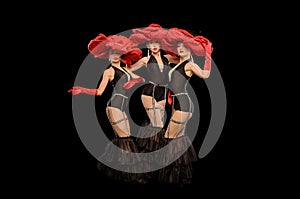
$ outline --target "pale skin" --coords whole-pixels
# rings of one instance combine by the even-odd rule
[[[114,76],[115,70],[111,67],[104,71],[103,76],[98,88],[97,89],[97,96],[101,96],[107,87],[109,81],[110,83],[114,78]],[[112,125],[112,126],[119,137],[127,137],[131,135],[129,124],[128,120],[125,120],[119,123],[115,124]],[[106,109],[108,114],[109,120],[112,122],[118,121],[124,118],[124,117],[127,118],[127,114],[123,111],[117,108],[113,107],[107,107]],[[120,58],[121,54],[118,53],[110,50],[109,55],[109,60],[111,61],[111,65],[125,72],[122,68],[121,66],[121,62]],[[130,71],[126,70],[132,75],[133,78],[137,78],[140,77]]]
[[[164,108],[165,106],[165,100],[157,101],[154,98],[155,107],[161,107],[161,109],[155,109],[155,113],[154,115],[153,110],[149,111],[147,111],[147,114],[149,118],[152,125],[155,126],[162,128],[164,125],[162,118],[164,114],[163,106]],[[148,41],[146,45],[147,47],[150,51],[157,61],[159,68],[162,69],[163,67],[163,62],[161,58],[160,53],[161,46],[159,42],[155,41]],[[132,71],[134,71],[142,67],[147,67],[147,63],[149,60],[150,56],[147,56],[142,58],[132,65],[130,69]],[[145,109],[150,108],[152,108],[152,102],[153,98],[151,96],[143,95],[142,94],[141,98],[143,105]],[[177,63],[178,59],[170,55],[166,54],[167,55],[163,55],[168,59],[169,63]],[[156,118],[153,118],[155,114]]]
[[[210,77],[210,70],[203,70],[195,63],[191,61],[189,61],[185,66],[184,70],[186,75],[189,77],[193,76],[191,75],[196,75],[197,77],[205,79]],[[183,135],[184,135],[183,128],[184,130],[184,124],[179,124],[172,122],[170,122],[167,128],[167,133],[165,133],[164,137],[168,138],[172,138],[179,137]],[[185,46],[184,45],[183,43],[178,43],[177,48],[177,52],[180,58],[178,59],[180,59],[179,63],[181,63],[191,57],[191,50]],[[178,110],[174,110],[172,115],[171,118],[172,119],[179,122],[184,122],[188,120],[192,117],[192,113]]]

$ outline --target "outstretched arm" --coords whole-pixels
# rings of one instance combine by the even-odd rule
[[[79,95],[77,94],[84,93],[90,95],[97,95],[98,93],[97,94],[97,89],[94,89],[86,88],[79,86],[73,86],[72,88],[67,91],[70,92],[74,95]]]
[[[81,93],[91,95],[96,95],[101,96],[104,91],[106,88],[108,83],[113,75],[111,75],[112,71],[108,69],[106,70],[105,70],[103,75],[102,80],[98,88],[99,89],[92,89],[79,86],[74,86],[70,89],[67,91],[70,92],[74,95],[77,95]]]

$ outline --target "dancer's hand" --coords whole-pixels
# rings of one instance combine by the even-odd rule
[[[70,92],[74,95],[79,95],[77,94],[84,93],[90,95],[97,95],[97,89],[92,89],[86,88],[79,86],[75,86],[73,87],[67,91]]]

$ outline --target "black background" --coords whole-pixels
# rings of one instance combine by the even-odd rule
[[[227,16],[214,20],[206,16],[197,16],[188,14],[183,12],[182,14],[168,14],[168,13],[151,16],[151,12],[147,16],[138,14],[125,14],[116,20],[113,19],[114,15],[103,17],[98,20],[94,18],[80,21],[72,25],[64,36],[66,40],[72,39],[72,42],[68,41],[66,43],[68,46],[65,58],[68,60],[60,72],[63,73],[64,79],[62,83],[62,92],[65,106],[63,111],[65,115],[64,123],[63,138],[60,143],[62,148],[60,155],[60,162],[56,166],[60,174],[59,181],[66,181],[62,184],[70,184],[79,189],[84,187],[93,192],[99,193],[119,191],[134,194],[138,194],[141,190],[148,194],[158,195],[162,193],[192,193],[196,194],[207,191],[214,187],[217,189],[230,184],[236,188],[248,190],[242,184],[246,179],[251,177],[248,171],[248,157],[245,135],[250,128],[242,125],[243,121],[237,113],[241,107],[246,112],[247,106],[239,107],[243,98],[243,90],[237,90],[236,84],[239,84],[236,70],[238,66],[237,62],[241,61],[237,54],[236,50],[241,43],[241,35],[244,31],[242,26],[237,28],[235,23]],[[196,34],[200,34],[210,39],[214,47],[213,58],[223,78],[228,102],[226,122],[220,138],[212,151],[195,165],[194,184],[183,188],[163,185],[127,185],[114,183],[104,177],[97,171],[95,158],[87,151],[77,135],[72,119],[72,97],[67,91],[74,83],[76,72],[85,58],[88,54],[87,47],[88,42],[100,32],[108,35],[117,33],[134,28],[147,26],[151,23],[157,23],[166,28],[176,27],[186,29]],[[207,95],[205,86],[196,78],[192,78],[191,83],[195,88],[197,92],[202,93]],[[201,130],[205,130],[205,127],[199,131],[195,145],[197,153],[204,135]],[[206,98],[201,104],[209,104]],[[57,188],[65,189],[64,186]]]
[[[35,87],[35,93],[30,88],[30,93],[34,94],[38,93],[37,97],[23,100],[29,100],[33,105],[26,104],[29,109],[19,115],[26,120],[26,125],[32,124],[28,132],[35,132],[32,144],[26,144],[30,151],[26,155],[22,155],[25,161],[17,159],[16,174],[25,174],[15,180],[22,186],[30,184],[33,188],[25,190],[30,193],[37,193],[36,190],[41,190],[45,194],[64,194],[70,195],[85,194],[103,198],[105,194],[128,197],[137,197],[169,195],[180,193],[195,197],[201,197],[201,194],[237,196],[241,193],[249,195],[270,190],[264,185],[278,180],[278,175],[274,175],[267,163],[274,156],[271,149],[262,142],[264,136],[270,132],[261,127],[265,124],[264,116],[265,110],[257,111],[257,106],[261,107],[261,102],[267,106],[268,102],[258,92],[267,86],[261,83],[262,75],[254,75],[258,70],[251,70],[255,66],[264,63],[257,60],[261,56],[257,50],[260,45],[268,36],[262,27],[266,19],[262,18],[257,19],[249,18],[249,11],[243,6],[234,9],[229,3],[197,6],[188,2],[184,5],[172,3],[172,7],[160,9],[152,3],[137,5],[139,9],[134,9],[127,1],[126,7],[117,3],[113,5],[78,4],[49,6],[46,10],[47,5],[38,11],[36,15],[25,20],[29,29],[36,30],[32,34],[26,29],[17,32],[27,40],[23,41],[35,50],[30,51],[33,55],[26,57],[32,61],[38,59],[38,66],[32,69],[35,78],[30,78],[29,88]],[[77,71],[88,54],[87,47],[88,42],[101,32],[110,35],[134,28],[147,26],[151,23],[157,23],[166,28],[176,27],[186,29],[196,34],[199,33],[209,39],[213,44],[214,49],[212,57],[222,76],[226,90],[227,100],[227,112],[226,121],[221,136],[212,151],[195,165],[194,184],[183,188],[163,185],[126,185],[113,182],[103,176],[97,171],[95,158],[88,152],[78,136],[73,120],[72,111],[72,95],[66,92],[73,86]],[[190,80],[200,92],[206,92],[204,85],[199,87],[197,78]],[[198,151],[204,135],[199,132],[195,145]],[[33,119],[27,115],[32,111],[33,106],[38,110]],[[257,15],[261,14],[260,10],[256,10]],[[29,134],[22,134],[28,138]],[[32,183],[27,183],[30,178]]]

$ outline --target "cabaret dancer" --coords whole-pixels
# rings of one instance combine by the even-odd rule
[[[164,48],[176,53],[179,57],[180,61],[170,70],[168,75],[170,88],[172,92],[172,115],[165,133],[162,139],[162,146],[164,150],[159,154],[157,159],[164,167],[158,171],[158,182],[169,183],[180,185],[190,184],[192,182],[193,168],[193,162],[197,161],[197,156],[191,141],[185,131],[187,123],[191,119],[194,109],[193,103],[187,90],[187,84],[190,78],[194,75],[200,78],[209,78],[211,69],[211,54],[213,49],[211,42],[202,36],[194,36],[186,30],[177,28],[170,28],[166,38],[163,42]],[[202,70],[196,63],[194,63],[192,55],[205,57],[205,62]]]
[[[130,71],[136,71],[144,66],[146,73],[142,75],[146,80],[145,84],[142,90],[141,96],[141,100],[146,112],[146,120],[137,131],[136,142],[140,149],[140,151],[147,154],[144,161],[149,163],[150,171],[145,174],[149,182],[155,182],[157,177],[157,165],[155,161],[155,154],[151,153],[158,149],[162,138],[165,132],[164,128],[167,115],[166,110],[168,86],[168,73],[170,68],[169,63],[176,63],[180,60],[175,55],[161,49],[161,42],[165,37],[167,33],[167,30],[163,29],[161,25],[153,23],[144,28],[137,28],[132,30],[133,33],[128,37],[139,46],[145,45],[148,54],[142,58],[130,67]],[[135,85],[135,80],[131,80],[124,85],[124,88],[128,89]]]
[[[124,182],[135,183],[144,183],[142,172],[143,168],[143,163],[141,159],[137,154],[139,151],[132,136],[126,110],[128,102],[127,90],[123,89],[123,84],[129,80],[134,79],[138,82],[144,82],[144,79],[138,76],[132,72],[126,69],[126,63],[128,66],[142,57],[142,51],[126,37],[121,35],[113,35],[107,36],[101,33],[89,42],[88,47],[89,52],[94,55],[95,58],[104,59],[108,59],[110,62],[109,66],[105,69],[100,83],[97,89],[86,88],[79,86],[75,86],[69,90],[73,95],[77,95],[81,93],[90,95],[101,96],[110,82],[113,88],[112,96],[107,103],[106,113],[115,135],[111,141],[106,147],[104,153],[101,155],[97,164],[97,168],[112,179]],[[110,168],[107,163],[117,165],[118,169]]]
[[[178,58],[173,54],[169,54],[161,49],[161,42],[165,37],[167,33],[167,30],[163,29],[161,25],[153,23],[148,26],[149,27],[132,29],[133,33],[128,38],[138,45],[146,45],[147,51],[147,55],[142,58],[130,67],[130,71],[136,71],[142,67],[146,67],[146,74],[142,75],[146,79],[146,83],[143,88],[141,96],[141,100],[151,124],[143,126],[139,129],[137,136],[137,142],[138,144],[144,152],[148,152],[155,151],[159,140],[159,135],[164,134],[164,129],[166,114],[165,106],[167,102],[168,80],[169,64],[178,62]],[[125,88],[129,88],[135,83],[134,80],[126,83]]]

